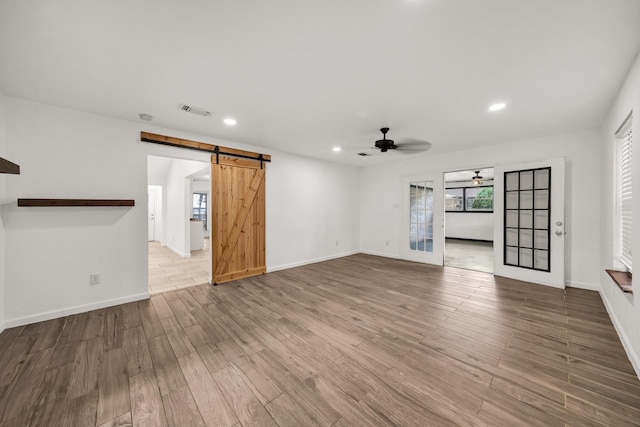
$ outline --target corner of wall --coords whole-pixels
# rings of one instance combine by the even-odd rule
[[[599,292],[606,309],[628,357],[639,379],[640,379],[640,354],[636,353],[634,349],[633,344],[626,332],[624,327],[616,313],[614,306],[609,300],[606,293],[601,289]]]
[[[601,152],[600,161],[601,170],[600,207],[600,294],[608,314],[630,361],[639,379],[640,377],[640,325],[637,321],[640,317],[640,291],[629,294],[621,292],[605,272],[605,268],[616,268],[614,234],[614,227],[616,206],[615,195],[615,133],[630,112],[634,111],[633,136],[640,134],[640,121],[637,116],[640,109],[640,52],[630,69],[603,122],[600,135]],[[632,231],[633,251],[636,264],[640,264],[640,227],[634,226]],[[635,167],[640,164],[640,151],[633,151],[633,188],[640,188],[640,168]],[[633,201],[633,224],[640,224],[640,204],[637,198]]]
[[[5,263],[5,230],[3,216],[3,211],[1,205],[6,197],[6,181],[4,176],[0,174],[0,334],[5,328],[5,276],[6,272]],[[2,92],[0,92],[0,156],[5,155],[6,145],[6,119],[4,101],[4,96]]]

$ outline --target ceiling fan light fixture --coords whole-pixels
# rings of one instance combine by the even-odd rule
[[[479,171],[475,171],[475,173],[476,175],[472,177],[472,184],[475,185],[481,185],[483,181],[482,180],[483,176],[479,176]]]

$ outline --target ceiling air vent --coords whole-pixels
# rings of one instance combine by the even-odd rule
[[[183,111],[207,117],[211,116],[211,112],[199,107],[192,106],[184,104],[180,104],[178,108]]]

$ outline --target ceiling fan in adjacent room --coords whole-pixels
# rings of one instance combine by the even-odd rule
[[[404,154],[412,154],[426,151],[431,148],[431,143],[421,140],[408,138],[404,138],[397,143],[393,140],[387,138],[388,127],[384,127],[379,130],[383,134],[383,138],[375,141],[375,146],[371,149],[379,149],[381,153],[385,153],[391,150]],[[359,153],[360,156],[370,155],[366,153]]]

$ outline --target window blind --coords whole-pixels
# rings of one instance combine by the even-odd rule
[[[632,269],[632,128],[631,123],[632,119],[630,115],[616,134],[618,141],[618,157],[617,161],[618,183],[618,204],[619,220],[618,224],[619,240],[619,251],[618,256],[621,262],[631,271]]]

